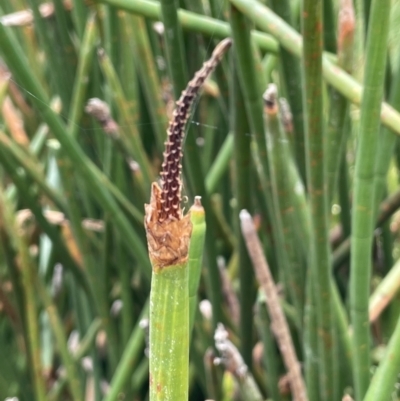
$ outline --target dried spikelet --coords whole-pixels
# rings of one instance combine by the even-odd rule
[[[196,96],[207,78],[215,68],[232,43],[230,39],[225,39],[218,44],[211,57],[195,75],[181,95],[180,99],[176,103],[176,107],[167,131],[168,137],[165,146],[164,158],[161,175],[161,188],[153,182],[150,204],[145,206],[145,225],[147,234],[149,253],[153,266],[162,267],[183,262],[187,259],[191,226],[189,214],[184,217],[180,206],[182,185],[181,176],[182,143],[185,132],[186,123],[190,114],[190,110]]]
[[[112,119],[109,107],[105,102],[97,98],[90,98],[85,107],[85,112],[95,118],[99,123],[105,132],[110,135],[114,139],[119,138],[119,128],[117,123]]]
[[[266,90],[263,95],[264,104],[266,113],[269,114],[277,114],[278,110],[277,97],[277,86],[274,84],[269,84]]]

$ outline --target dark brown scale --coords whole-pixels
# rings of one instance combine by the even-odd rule
[[[184,136],[186,123],[189,117],[191,106],[202,85],[210,74],[218,64],[226,50],[230,47],[232,43],[230,39],[225,39],[215,48],[211,57],[195,75],[193,79],[188,84],[187,88],[182,93],[181,97],[176,103],[176,108],[173,113],[173,118],[169,125],[167,132],[168,138],[165,144],[164,160],[162,166],[161,179],[162,185],[161,206],[162,208],[159,215],[159,221],[163,221],[169,218],[173,218],[180,219],[182,213],[180,208],[181,198],[181,175],[182,141]]]

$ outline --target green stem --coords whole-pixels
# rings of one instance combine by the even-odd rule
[[[68,78],[72,78],[72,73],[68,74],[65,76],[62,74],[66,72],[65,66],[63,66],[57,52],[54,51],[51,38],[52,30],[47,21],[42,18],[39,9],[39,0],[29,0],[30,7],[33,12],[35,24],[34,25],[36,31],[43,49],[50,68],[53,72],[52,77],[52,84],[59,95],[66,110],[68,110],[70,102],[70,83]]]
[[[271,323],[265,303],[265,299],[263,299],[262,293],[259,293],[257,304],[257,309],[255,321],[264,347],[263,360],[267,371],[266,380],[270,397],[275,401],[281,401],[282,399],[278,386],[280,373],[279,370],[279,365],[280,361],[278,356],[276,342],[270,329]]]
[[[376,183],[375,208],[377,208],[383,197],[386,185],[386,180],[387,174],[391,160],[392,160],[388,155],[393,153],[397,139],[399,138],[390,130],[385,127],[380,135],[379,146],[376,165],[375,167]],[[390,93],[390,105],[394,107],[396,110],[400,110],[400,64],[398,64],[398,68],[396,74]],[[398,63],[400,60],[400,51],[398,54]],[[397,51],[399,51],[398,47]]]
[[[195,136],[189,133],[186,137],[184,166],[189,178],[189,182],[193,188],[193,193],[198,194],[202,196],[202,203],[206,212],[206,219],[207,229],[205,243],[205,248],[207,252],[207,261],[208,273],[206,276],[206,285],[209,296],[213,306],[213,326],[216,327],[218,323],[222,321],[222,301],[220,277],[217,264],[217,252],[214,234],[217,229],[217,223],[213,211],[211,199],[206,191],[204,179],[201,168],[201,160],[197,145]]]
[[[346,166],[346,148],[349,129],[349,119],[348,102],[336,89],[330,88],[330,95],[329,120],[327,130],[327,168],[328,190],[328,196],[329,208],[331,205],[337,190],[340,167],[344,162]],[[338,28],[338,65],[346,71],[351,73],[353,69],[354,35],[354,13],[351,1],[341,2],[341,10],[339,15]],[[333,49],[336,50],[336,43]]]
[[[188,262],[189,276],[189,290],[188,294],[189,298],[189,321],[190,333],[192,332],[198,303],[198,298],[197,293],[200,280],[202,263],[202,258],[204,250],[204,245],[206,229],[205,212],[201,204],[200,198],[196,196],[194,205],[190,208],[190,216],[192,224],[192,232],[189,250],[189,258]]]
[[[218,153],[208,171],[205,181],[206,190],[210,194],[214,193],[217,189],[217,187],[222,177],[228,168],[233,153],[234,137],[233,133],[229,133],[226,137],[223,144],[222,144]]]
[[[351,341],[351,337],[348,329],[349,325],[348,318],[336,285],[332,280],[332,301],[334,317],[335,329],[337,337],[338,354],[340,357],[338,361],[336,361],[337,365],[335,374],[337,378],[338,382],[335,394],[342,394],[345,388],[353,385],[352,371],[353,351]]]
[[[162,20],[164,24],[164,36],[166,47],[167,59],[170,77],[171,75],[174,91],[174,95],[175,99],[178,99],[185,88],[188,80],[188,72],[186,66],[186,61],[184,52],[183,39],[181,27],[178,17],[176,0],[160,0],[161,8]]]
[[[237,202],[237,211],[244,209],[251,210],[251,165],[250,138],[247,134],[249,130],[249,126],[244,103],[243,94],[238,81],[237,75],[234,71],[233,76],[232,116],[234,116],[232,129],[234,133],[235,185],[235,195]],[[241,354],[247,366],[251,368],[252,364],[253,335],[252,324],[253,316],[252,312],[254,301],[253,291],[254,273],[249,267],[251,263],[244,239],[240,232],[240,223],[237,219],[236,224],[237,236],[238,240],[239,266],[240,296],[240,322]]]
[[[135,374],[133,375],[131,383],[131,387],[133,395],[138,394],[142,390],[145,383],[148,382],[149,378],[149,360],[145,357],[140,363],[135,370]]]
[[[302,179],[305,184],[306,180],[305,157],[304,127],[303,104],[301,82],[301,65],[299,59],[281,46],[280,51],[280,56],[282,67],[282,73],[286,87],[287,98],[289,102],[293,120],[294,130],[293,135],[294,149],[297,165]],[[272,0],[272,7],[276,13],[290,25],[293,26],[293,19],[291,13],[290,4],[290,0]]]
[[[354,78],[361,83],[364,75],[365,49],[366,25],[364,11],[364,0],[356,0],[353,1],[355,12],[355,19],[356,17],[355,25],[356,29],[355,34],[354,61]]]
[[[287,137],[281,125],[278,111],[276,87],[271,84],[264,95],[265,104],[264,111],[265,128],[267,140],[268,157],[270,164],[272,195],[275,210],[279,212],[276,216],[277,230],[279,237],[279,243],[283,248],[282,254],[284,273],[287,278],[288,290],[290,297],[298,315],[302,317],[305,298],[305,255],[299,244],[298,240],[308,242],[304,235],[300,235],[299,227],[296,223],[302,211],[298,208],[295,199],[294,191],[300,192],[302,188],[301,181],[294,164]]]
[[[351,232],[351,208],[349,196],[349,179],[348,164],[346,158],[346,151],[342,151],[342,159],[339,166],[338,183],[339,181],[338,195],[338,199],[341,209],[340,218],[342,226],[343,234],[345,238],[349,237]],[[345,129],[350,130],[350,118],[348,114],[345,124]]]
[[[175,401],[179,400],[186,401],[188,396],[189,340],[188,285],[188,273],[187,262],[182,264],[167,266],[153,271],[151,288],[150,305],[150,401]]]
[[[327,129],[327,171],[328,203],[330,207],[336,193],[339,173],[339,169],[341,162],[345,157],[345,148],[347,136],[347,131],[345,128],[346,113],[348,108],[347,105],[347,100],[336,91],[337,90],[332,89],[330,95],[330,106],[329,121]]]
[[[258,153],[257,158],[259,165],[257,169],[259,174],[260,185],[263,191],[268,219],[272,226],[274,241],[278,240],[273,202],[272,202],[269,178],[269,166],[264,129],[263,114],[262,92],[265,85],[264,79],[261,74],[262,69],[261,64],[254,55],[253,49],[254,49],[247,20],[236,7],[231,6],[230,11],[230,20],[234,42],[234,50],[236,58],[238,78],[242,91],[251,132],[255,139],[257,145],[252,148]],[[277,254],[282,248],[278,247]]]
[[[307,178],[311,216],[310,266],[313,273],[318,329],[318,348],[321,360],[320,369],[320,395],[322,400],[333,400],[335,384],[333,380],[334,372],[333,367],[338,356],[334,348],[334,336],[332,312],[329,237],[327,194],[325,182],[326,170],[325,159],[324,132],[322,92],[322,0],[304,0],[303,7],[302,31],[304,39],[303,56],[303,74],[305,91],[304,100],[306,107],[305,129],[306,135],[306,158]]]
[[[392,335],[386,350],[385,355],[378,368],[367,391],[363,401],[383,401],[390,400],[395,389],[395,385],[397,381],[398,377],[400,361],[400,318],[399,318],[395,329]],[[372,8],[370,27],[372,26],[374,17],[373,16],[374,8]]]
[[[110,390],[104,398],[104,401],[118,401],[121,392],[128,382],[134,370],[137,366],[139,362],[138,359],[143,346],[143,342],[145,334],[143,328],[140,327],[141,320],[147,317],[149,306],[148,300],[144,306],[143,306],[141,314],[125,348],[121,358],[113,376],[110,386]]]
[[[400,205],[400,191],[397,191],[382,202],[379,207],[379,213],[375,227],[379,227],[383,224],[396,212]],[[344,261],[348,259],[350,252],[350,237],[347,237],[335,251],[333,255],[333,269],[336,270]]]
[[[72,98],[68,118],[68,130],[73,137],[76,138],[80,127],[79,125],[82,114],[86,92],[89,81],[89,75],[92,64],[94,51],[97,37],[97,30],[95,22],[95,14],[90,14],[87,21],[80,49],[78,66],[72,94]]]
[[[362,100],[359,134],[359,141],[356,158],[352,221],[351,250],[350,297],[351,320],[354,333],[353,338],[354,355],[353,366],[356,400],[362,400],[367,390],[370,380],[370,331],[368,317],[368,307],[371,271],[371,251],[374,223],[374,202],[375,190],[374,173],[379,130],[379,111],[383,95],[383,89],[386,59],[386,49],[388,34],[388,21],[391,1],[387,0],[378,1],[374,0],[367,42],[363,102]]]
[[[178,15],[179,21],[183,29],[206,35],[210,37],[221,38],[225,38],[231,35],[229,24],[213,18],[196,14],[182,9],[178,9]],[[96,0],[96,1],[105,3],[148,18],[160,20],[161,16],[161,7],[160,3],[146,0],[136,0],[133,2],[130,0]],[[278,52],[278,45],[274,39],[270,36],[261,32],[253,31],[252,34],[258,46],[265,51]]]
[[[317,308],[315,300],[314,280],[312,275],[313,273],[309,268],[308,272],[306,286],[306,301],[304,311],[304,337],[303,345],[306,357],[304,362],[305,378],[307,386],[307,390],[310,401],[319,401],[319,386],[318,341]]]
[[[323,15],[324,29],[323,34],[324,44],[324,48],[330,52],[335,53],[336,51],[336,28],[334,12],[333,7],[333,0],[323,0]]]
[[[45,286],[34,270],[32,273],[34,282],[38,291],[38,293],[48,314],[54,335],[56,339],[61,358],[64,364],[71,394],[73,401],[80,401],[82,398],[82,392],[80,379],[78,375],[77,367],[68,348],[68,341],[66,333],[56,307]]]
[[[76,28],[79,38],[82,38],[84,34],[84,29],[87,18],[86,13],[87,15],[87,8],[84,4],[83,0],[74,0],[74,6],[72,9],[72,19]]]

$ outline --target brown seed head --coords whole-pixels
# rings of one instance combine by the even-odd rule
[[[185,131],[186,123],[190,114],[190,109],[196,96],[206,79],[217,65],[224,53],[232,43],[230,39],[225,39],[217,45],[211,57],[195,75],[186,88],[177,103],[167,132],[168,136],[165,146],[164,158],[161,175],[161,188],[157,183],[153,183],[152,188],[150,204],[145,205],[145,225],[150,258],[155,271],[159,270],[166,266],[181,264],[187,260],[192,226],[190,219],[190,214],[183,216],[181,205],[181,174],[182,142]],[[197,204],[201,203],[198,199]]]
[[[173,113],[173,117],[169,125],[168,132],[168,138],[165,144],[164,160],[162,166],[162,170],[161,174],[162,182],[161,209],[159,219],[162,221],[171,217],[177,219],[181,218],[182,213],[180,208],[181,198],[181,186],[182,188],[181,175],[182,141],[185,133],[186,123],[189,117],[191,107],[197,94],[207,78],[215,68],[221,59],[223,55],[231,45],[232,41],[229,39],[225,39],[218,44],[209,60],[204,63],[202,68],[196,73],[193,79],[189,82],[187,87],[182,93],[180,98],[176,103],[176,107]]]

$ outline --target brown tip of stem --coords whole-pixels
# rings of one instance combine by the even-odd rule
[[[201,202],[201,198],[200,196],[196,196],[193,204],[190,209],[190,212],[194,214],[194,215],[203,214],[205,213],[204,209]]]
[[[231,38],[227,38],[218,43],[218,44],[215,48],[212,54],[213,59],[214,58],[217,58],[222,57],[225,52],[230,48],[233,42]]]
[[[90,99],[89,99],[85,107],[85,112],[97,119],[100,122],[104,121],[110,118],[111,118],[110,110],[107,104],[103,101],[98,98],[92,98]]]
[[[203,209],[203,207],[201,201],[201,196],[195,196],[194,203],[192,207],[192,208]]]
[[[106,55],[105,50],[103,48],[99,48],[97,52],[98,57],[100,60],[104,58]]]
[[[195,196],[194,205],[198,206],[202,206],[201,201],[201,196]]]
[[[111,116],[109,107],[107,103],[97,98],[92,98],[88,100],[88,101],[85,107],[85,112],[95,118],[99,123],[105,132],[115,139],[119,137],[119,126]]]
[[[354,7],[352,0],[340,0],[340,9],[338,19],[338,54],[341,54],[343,52],[351,52],[355,32],[356,24],[355,14]]]
[[[278,110],[277,99],[277,86],[274,84],[269,84],[266,90],[263,95],[263,98],[265,107],[265,111],[269,114],[277,114]]]

